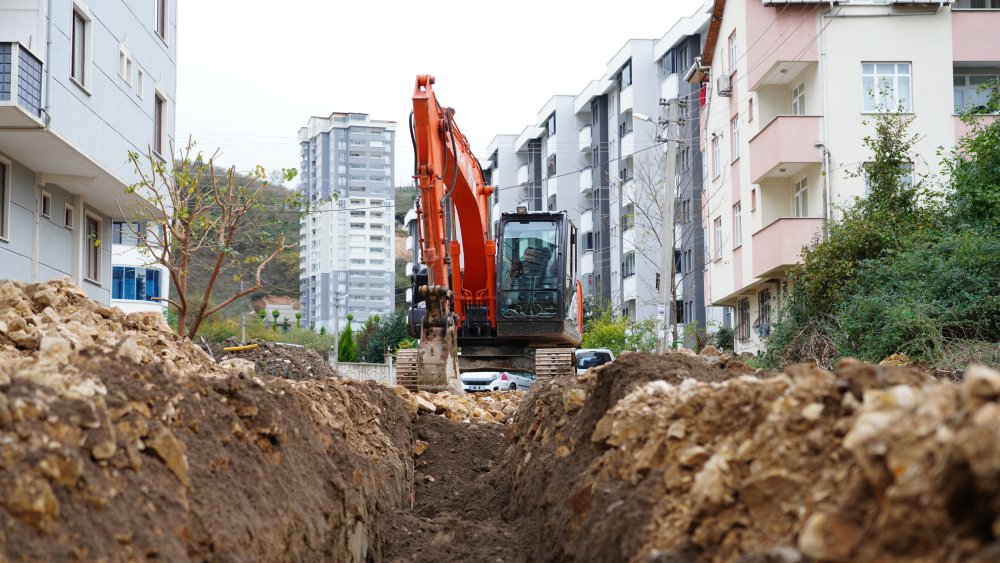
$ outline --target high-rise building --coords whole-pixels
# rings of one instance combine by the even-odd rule
[[[915,162],[904,165],[914,179],[941,173],[938,147],[951,147],[966,129],[956,112],[979,106],[988,94],[977,86],[1000,78],[1000,45],[994,37],[1000,26],[1000,3],[972,0],[949,2],[892,1],[831,3],[766,0],[717,0],[699,65],[690,74],[691,80],[705,85],[709,93],[701,112],[701,138],[705,148],[705,185],[702,210],[706,230],[707,301],[735,309],[736,351],[753,352],[761,348],[792,288],[788,272],[800,259],[800,250],[822,233],[824,223],[867,192],[863,165],[873,157],[861,140],[871,133],[875,114],[900,113],[914,116],[909,133],[916,135]]]
[[[125,188],[138,178],[126,155],[132,151],[169,161],[173,139],[176,80],[176,1],[106,0],[98,3],[58,0],[47,2],[0,3],[0,279],[38,281],[65,276],[73,278],[93,299],[131,309],[162,309],[163,305],[150,300],[167,295],[167,275],[146,256],[126,248],[135,237],[123,236],[119,205],[125,208],[135,195],[125,195]]]
[[[394,307],[394,163],[395,122],[374,120],[364,113],[334,113],[327,117],[312,117],[299,133],[302,160],[300,191],[309,208],[302,218],[300,228],[300,287],[301,309],[305,322],[316,330],[325,327],[327,331],[345,328],[348,313],[357,327],[373,315],[391,312]]]

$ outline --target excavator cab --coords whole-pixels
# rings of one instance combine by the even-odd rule
[[[572,318],[576,262],[576,229],[564,212],[528,212],[520,210],[516,213],[505,213],[501,216],[497,241],[497,292],[496,315],[498,336],[528,340],[532,346],[577,345],[581,337]]]

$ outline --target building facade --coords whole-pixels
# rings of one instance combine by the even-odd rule
[[[393,184],[394,162],[395,122],[374,120],[364,113],[334,113],[327,117],[312,117],[299,134],[302,159],[301,192],[309,207],[300,224],[300,305],[306,325],[315,329],[338,330],[346,326],[348,314],[352,315],[356,327],[373,315],[389,313],[394,309],[395,280],[394,215],[395,205]]]
[[[140,257],[120,271],[112,267],[119,254],[113,250],[114,219],[132,198],[123,192],[137,177],[127,157],[129,150],[167,160],[173,139],[176,83],[176,5],[174,0],[141,2],[117,0],[84,3],[70,0],[24,0],[0,6],[0,278],[29,282],[70,276],[98,302],[111,303],[113,294],[144,308],[161,308],[145,296],[166,296],[167,277]],[[134,298],[140,288],[140,268],[142,299]]]
[[[1000,13],[989,1],[929,2],[902,1],[826,3],[767,0],[716,1],[713,10],[718,17],[709,28],[700,64],[690,78],[707,86],[709,93],[701,113],[702,141],[706,157],[702,221],[706,226],[706,302],[734,308],[737,351],[759,351],[790,291],[788,270],[798,262],[801,248],[822,235],[824,223],[865,193],[864,163],[872,158],[861,140],[872,132],[871,118],[878,113],[900,112],[914,116],[910,132],[919,136],[914,148],[915,161],[908,166],[913,179],[940,175],[937,147],[951,147],[964,129],[955,112],[978,101],[974,85],[1000,76],[1000,46],[992,37],[1000,26]]]

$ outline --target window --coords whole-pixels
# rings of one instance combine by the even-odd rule
[[[687,172],[690,167],[690,160],[691,150],[689,146],[685,146],[680,149],[678,159],[679,157],[679,168],[681,172]]]
[[[50,194],[42,190],[41,195],[41,215],[47,218],[51,218],[51,212],[52,198]]]
[[[748,123],[753,121],[753,116],[754,104],[752,96],[748,101],[747,118]]]
[[[750,198],[751,202],[751,211],[755,211],[756,209],[756,189],[755,188],[751,190]]]
[[[619,125],[619,136],[623,137],[633,132],[634,126],[634,122],[632,110],[628,110],[622,114],[622,119]]]
[[[583,234],[583,252],[590,252],[594,250],[594,233],[589,231]]]
[[[552,154],[547,158],[546,165],[546,169],[547,177],[552,177],[556,175],[557,159],[557,154]]]
[[[683,261],[684,259],[684,271],[689,273],[693,271],[694,267],[693,256],[693,250],[687,250],[684,254]]]
[[[793,88],[791,94],[791,113],[794,115],[805,115],[805,94],[804,81]]]
[[[546,123],[547,135],[551,136],[555,135],[556,131],[556,115],[554,111],[547,119]]]
[[[154,97],[154,112],[153,119],[154,123],[153,140],[153,151],[158,155],[163,155],[163,146],[165,102],[163,98],[157,93]]]
[[[758,314],[757,323],[758,333],[761,337],[766,336],[770,333],[771,311],[771,294],[770,289],[764,289],[758,293]]]
[[[793,197],[793,217],[808,217],[808,191],[807,178],[803,178],[794,184]]]
[[[957,0],[953,6],[953,10],[957,9],[962,10],[1000,10],[1000,0]]]
[[[733,206],[733,231],[734,248],[741,246],[742,242],[742,234],[741,203],[738,203]]]
[[[633,276],[635,273],[635,251],[630,251],[625,254],[623,259],[622,268],[622,277],[627,278]]]
[[[622,68],[617,77],[618,92],[620,92],[632,84],[632,77],[631,60],[628,60]]]
[[[679,72],[687,70],[688,62],[688,48],[687,44],[683,44],[677,49],[676,60],[677,68]]]
[[[958,113],[969,110],[979,113],[987,113],[991,111],[988,106],[991,95],[998,94],[998,79],[1000,79],[997,75],[955,75],[953,79],[955,113]]]
[[[737,50],[736,33],[737,32],[733,31],[728,40],[729,54],[729,74],[731,75],[736,72],[737,54]]]
[[[161,271],[157,269],[126,266],[114,266],[112,281],[112,299],[119,299],[149,301],[154,301],[161,297]]]
[[[749,299],[743,298],[738,301],[737,306],[736,324],[737,326],[737,337],[742,342],[748,341],[750,337],[750,324]]]
[[[719,177],[721,167],[720,164],[721,160],[720,141],[720,137],[717,135],[712,137],[712,155],[713,161],[712,165],[713,177]]]
[[[8,220],[9,198],[8,186],[9,184],[9,165],[4,162],[0,161],[0,238],[6,239],[8,235]]]
[[[722,221],[721,217],[717,217],[714,221],[713,226],[714,226],[715,244],[715,259],[720,259],[722,256]]]
[[[129,246],[137,246],[142,239],[144,230],[144,225],[140,222],[135,222],[129,223],[115,220],[112,224],[112,243]]]
[[[136,92],[138,98],[142,99],[144,95],[144,73],[142,69],[137,69]]]
[[[71,34],[71,71],[70,75],[79,85],[84,86],[88,77],[86,74],[86,61],[88,53],[89,38],[88,37],[88,22],[80,12],[74,10]]]
[[[124,46],[120,46],[119,61],[119,67],[118,71],[119,75],[128,85],[132,85],[132,74],[133,60]]]
[[[691,199],[687,199],[682,202],[682,222],[687,223],[692,220]]]
[[[625,206],[625,207],[621,216],[621,231],[624,232],[634,227],[635,222],[634,215],[635,211],[634,204],[630,203]]]
[[[70,205],[66,203],[64,210],[64,227],[71,229],[73,228],[73,222],[74,208]]]
[[[96,282],[100,281],[102,243],[101,238],[102,222],[97,218],[88,214],[86,217],[86,226],[84,242],[85,246],[86,278],[91,281]]]
[[[155,27],[157,35],[166,42],[167,36],[167,30],[168,8],[167,4],[168,0],[155,0],[155,8],[156,12]]]
[[[914,179],[913,176],[913,163],[900,163],[899,186],[908,188],[912,187]],[[865,195],[866,197],[870,195],[873,187],[871,181],[868,171],[868,169],[871,163],[864,163],[865,173]]]
[[[731,147],[732,161],[736,161],[740,157],[739,136],[739,118],[737,115],[731,122]]]
[[[862,63],[864,105],[862,109],[866,112],[907,112],[911,110],[910,63]]]

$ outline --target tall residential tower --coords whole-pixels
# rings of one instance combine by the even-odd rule
[[[300,286],[301,308],[305,321],[317,331],[323,326],[327,331],[345,327],[347,314],[352,314],[356,327],[372,315],[393,311],[394,303],[394,156],[395,122],[374,120],[364,113],[334,113],[327,117],[312,117],[299,133],[302,159],[301,192],[310,207],[300,222]]]

